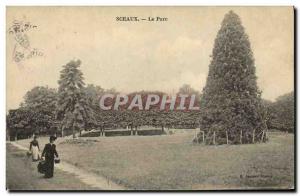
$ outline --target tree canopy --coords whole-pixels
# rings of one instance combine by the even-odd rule
[[[25,134],[36,133],[42,134],[47,131],[52,129],[55,122],[55,111],[57,98],[57,94],[56,90],[51,88],[38,86],[28,91],[24,97],[24,101],[18,109],[14,110],[10,110],[7,116],[7,127],[12,130],[13,134],[14,135],[21,130],[29,132]]]
[[[278,97],[274,103],[270,102],[266,105],[266,107],[268,111],[268,127],[270,128],[277,129],[283,131],[294,132],[295,127],[294,126],[295,122],[294,115],[295,107],[294,92],[291,92]]]

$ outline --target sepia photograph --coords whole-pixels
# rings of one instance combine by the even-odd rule
[[[200,191],[295,191],[296,173],[296,146],[295,69],[295,8],[291,6],[54,6],[6,6],[6,41],[6,191]]]

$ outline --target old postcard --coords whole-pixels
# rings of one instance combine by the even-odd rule
[[[7,6],[6,11],[6,76],[7,80],[6,133],[6,186],[9,191],[70,190],[123,191],[224,190],[295,190],[295,153],[294,52],[294,7],[172,7],[146,7],[130,6],[126,7],[92,6],[88,7],[46,6]]]

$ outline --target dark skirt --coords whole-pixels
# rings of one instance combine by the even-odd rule
[[[50,178],[53,177],[54,169],[54,159],[46,159],[45,166],[45,176],[46,178]]]

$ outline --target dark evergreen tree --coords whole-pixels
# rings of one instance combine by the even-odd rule
[[[249,41],[244,28],[241,23],[239,16],[232,11],[226,14],[219,31],[215,40],[213,52],[206,84],[203,90],[203,96],[200,103],[200,129],[205,132],[206,140],[207,143],[226,143],[228,138],[229,143],[235,144],[240,143],[251,143],[263,139],[265,142],[266,136],[264,131],[266,128],[264,109],[261,102],[261,93],[257,86],[255,71],[254,60]],[[253,139],[253,132],[255,136]]]
[[[89,122],[93,118],[93,112],[88,103],[86,94],[83,89],[85,85],[83,81],[84,80],[83,75],[79,68],[81,63],[80,59],[76,61],[73,60],[63,66],[63,70],[61,72],[60,78],[58,82],[59,86],[58,93],[57,118],[57,119],[61,120],[62,131],[65,129],[71,130],[74,138],[76,133],[79,130],[86,129]]]

